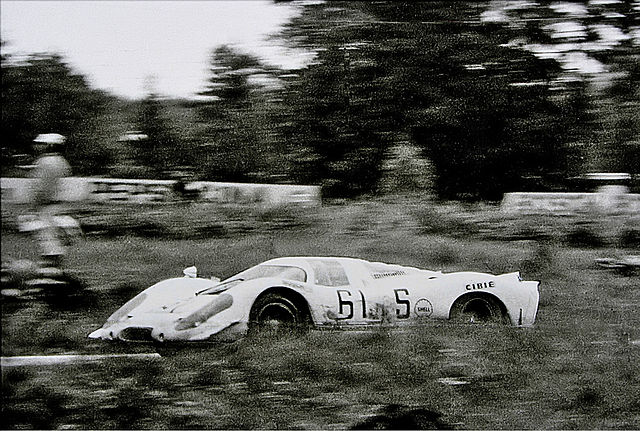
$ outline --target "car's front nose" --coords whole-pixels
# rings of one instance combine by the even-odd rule
[[[95,339],[100,339],[104,338],[104,328],[100,328],[92,332],[88,335],[88,338]]]
[[[154,341],[152,334],[153,329],[163,325],[166,320],[162,315],[155,315],[151,313],[141,316],[128,316],[117,322],[109,322],[101,328],[94,331],[87,336],[93,339],[129,341],[140,342],[149,342]]]
[[[101,328],[89,334],[89,338],[108,340],[137,341],[153,341],[162,342],[171,340],[188,341],[204,340],[228,327],[235,322],[224,319],[211,319],[232,306],[233,300],[231,295],[224,293],[219,295],[207,295],[199,296],[187,302],[174,306],[164,306],[139,312],[135,310],[115,321],[109,321]]]
[[[101,328],[91,333],[88,337],[94,339],[119,340],[133,342],[147,342],[154,341],[152,335],[153,327],[133,326],[129,326],[121,329],[113,328]]]

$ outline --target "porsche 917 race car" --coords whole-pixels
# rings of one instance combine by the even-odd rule
[[[164,280],[144,290],[111,315],[103,326],[90,334],[90,338],[131,341],[234,341],[256,328],[281,328],[304,327],[329,328],[362,328],[380,325],[400,326],[423,323],[432,319],[449,319],[464,322],[492,322],[526,326],[534,325],[539,301],[539,281],[522,281],[518,272],[495,276],[487,273],[471,272],[448,273],[349,258],[331,257],[284,257],[267,261],[223,280],[199,278],[195,267],[185,269],[183,277]]]

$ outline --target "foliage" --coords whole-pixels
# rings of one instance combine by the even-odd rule
[[[16,156],[32,153],[31,145],[34,138],[41,133],[57,132],[68,137],[64,152],[76,174],[103,173],[112,156],[107,149],[107,144],[102,139],[101,129],[113,98],[90,88],[83,77],[74,73],[58,54],[31,55],[22,61],[15,61],[10,57],[2,57],[2,117],[1,132],[3,137],[2,152],[2,166],[14,166]]]
[[[397,130],[401,113],[393,102],[393,88],[388,81],[389,74],[380,54],[388,48],[383,45],[385,30],[359,24],[364,16],[357,5],[340,3],[339,7],[318,6],[305,9],[302,16],[293,22],[289,29],[289,37],[295,40],[303,35],[305,48],[318,50],[316,61],[298,74],[299,78],[287,82],[285,105],[290,122],[284,133],[295,152],[294,175],[302,183],[322,183],[325,196],[353,196],[375,191],[381,175],[384,157],[393,142],[390,135]]]
[[[164,107],[158,95],[150,91],[141,103],[139,110],[137,122],[139,130],[148,138],[130,143],[134,146],[133,152],[136,160],[141,165],[152,169],[147,177],[158,178],[166,177],[171,170],[183,166],[188,161],[186,143],[173,133],[173,128],[170,122],[163,114]]]
[[[595,158],[611,161],[601,169],[613,170],[622,165],[631,172],[638,148],[635,142],[637,99],[633,86],[636,81],[633,65],[621,66],[619,76],[605,73],[600,79],[611,79],[617,92],[630,85],[625,109],[614,115],[615,102],[599,103],[600,95],[594,93],[590,83],[565,72],[563,62],[534,54],[528,43],[550,43],[556,36],[549,35],[546,18],[553,16],[562,21],[547,5],[493,3],[487,7],[467,2],[380,2],[370,3],[336,2],[310,5],[283,33],[292,43],[317,52],[316,59],[286,87],[291,123],[285,138],[298,145],[295,176],[307,182],[322,182],[327,195],[349,196],[378,190],[380,169],[389,148],[402,145],[408,135],[430,160],[439,197],[465,199],[500,199],[504,192],[526,189],[533,190],[563,189],[567,176],[578,175],[593,167],[589,162]],[[629,39],[607,56],[610,64],[634,63]],[[511,21],[486,19],[487,14],[505,14],[522,9]],[[609,25],[607,11],[595,15],[593,29]],[[620,9],[617,16],[632,17],[636,12]],[[599,119],[594,113],[608,113]]]
[[[565,145],[570,153],[569,176],[589,172],[621,172],[638,173],[638,159],[640,152],[638,113],[639,109],[638,38],[636,22],[640,11],[630,2],[545,2],[541,3],[523,2],[515,3],[491,2],[480,16],[483,22],[503,25],[513,34],[508,45],[532,53],[539,58],[552,58],[562,69],[550,76],[549,85],[556,95],[553,99],[560,101],[572,95],[576,86],[584,88],[584,94],[580,95],[582,112],[570,123],[571,127],[565,137]]]
[[[256,169],[260,156],[260,146],[259,129],[251,95],[252,87],[250,77],[256,74],[260,65],[257,59],[246,54],[242,54],[227,46],[222,46],[215,49],[211,57],[211,75],[207,84],[207,89],[200,94],[204,99],[198,106],[200,129],[200,148],[201,162],[198,166],[204,178],[212,180],[231,181],[247,181]]]
[[[439,198],[463,200],[496,200],[511,190],[566,190],[567,178],[594,171],[639,173],[640,137],[637,37],[634,21],[639,12],[626,2],[441,2],[335,2],[303,2],[298,15],[274,37],[289,46],[313,54],[313,60],[299,70],[281,70],[227,45],[213,47],[205,89],[195,101],[167,100],[151,92],[143,101],[125,101],[91,89],[84,78],[72,71],[59,54],[33,55],[21,60],[3,54],[2,99],[3,168],[23,165],[32,140],[38,133],[55,132],[68,136],[67,154],[76,174],[160,177],[179,170],[191,178],[224,181],[321,184],[325,198],[351,198],[373,194],[412,192],[435,193]],[[138,147],[118,141],[118,136],[132,129],[143,131],[150,139]],[[585,72],[571,59],[580,57],[598,69]],[[568,25],[578,26],[577,34],[562,29]]]
[[[287,87],[291,118],[295,117],[287,138],[299,144],[298,176],[307,182],[322,180],[327,195],[352,196],[376,190],[381,176],[381,167],[390,147],[400,145],[408,135],[434,164],[437,194],[445,198],[465,197],[491,199],[501,198],[503,192],[518,189],[524,175],[541,175],[565,171],[562,130],[568,128],[564,119],[569,111],[553,104],[544,81],[555,66],[523,52],[499,46],[509,40],[501,27],[470,24],[476,9],[462,3],[452,6],[436,3],[411,4],[380,2],[373,4],[343,3],[310,7],[288,28],[292,39],[305,35],[302,44],[318,51],[317,59]]]

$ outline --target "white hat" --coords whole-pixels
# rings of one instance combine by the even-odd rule
[[[66,138],[62,135],[55,133],[49,133],[47,134],[39,134],[34,140],[34,142],[50,144],[55,145],[63,144],[65,142]]]

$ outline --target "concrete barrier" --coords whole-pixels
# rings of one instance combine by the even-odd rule
[[[603,187],[596,193],[539,193],[527,192],[505,193],[500,209],[508,213],[519,214],[540,214],[563,215],[586,214],[629,215],[640,216],[640,194],[627,193],[620,187]]]
[[[321,200],[320,191],[320,187],[316,186],[283,185],[261,184],[222,183],[214,182],[195,182],[187,185],[187,189],[194,189],[199,191],[200,199],[204,201],[222,203],[255,204],[270,206],[276,206],[285,204],[289,204],[305,206],[315,206],[320,204]]]
[[[63,185],[60,191],[60,199],[64,201],[81,201],[111,203],[164,203],[176,201],[184,197],[188,197],[199,201],[226,204],[249,205],[258,205],[266,207],[285,205],[304,206],[318,206],[321,202],[320,186],[207,182],[197,181],[184,184],[184,194],[176,190],[177,181],[168,180],[150,180],[72,177],[63,179]],[[29,203],[32,194],[33,180],[28,178],[0,178],[1,199],[3,203]]]
[[[166,180],[148,180],[116,179],[108,178],[104,179],[86,178],[86,198],[94,202],[113,203],[121,202],[128,203],[160,203],[174,201],[176,198],[174,191],[176,181]]]

